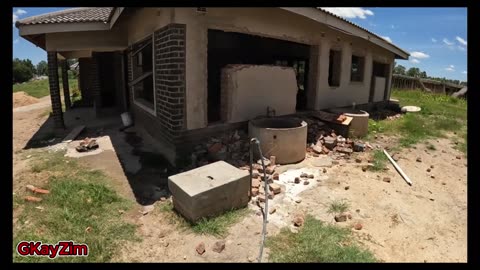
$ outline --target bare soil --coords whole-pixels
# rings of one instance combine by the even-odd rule
[[[341,159],[324,173],[322,168],[306,165],[309,169],[321,170],[319,181],[298,195],[302,199],[300,203],[291,202],[277,195],[270,206],[278,209],[269,219],[268,230],[269,236],[278,233],[281,223],[290,224],[293,216],[301,212],[310,214],[324,221],[334,223],[333,214],[326,213],[329,205],[334,199],[345,199],[349,201],[352,219],[341,223],[335,223],[339,226],[349,227],[358,222],[364,226],[360,231],[352,229],[356,237],[382,261],[391,262],[465,262],[467,257],[467,161],[464,155],[456,149],[450,138],[429,140],[438,150],[428,150],[423,142],[414,148],[400,150],[398,163],[413,182],[412,186],[408,185],[389,162],[387,166],[388,170],[383,172],[363,171],[354,158],[360,157],[365,163],[370,153],[354,153],[349,160]],[[187,262],[242,262],[255,261],[257,256],[261,239],[262,217],[256,213],[259,207],[249,204],[254,211],[230,228],[226,239],[226,249],[220,253],[212,251],[213,244],[220,239],[212,236],[198,235],[188,230],[183,230],[172,222],[164,212],[159,209],[163,202],[156,202],[155,210],[145,215],[140,213],[140,205],[123,216],[138,225],[138,234],[144,240],[137,242],[130,242],[120,247],[113,261],[144,262],[170,262],[174,261]],[[28,161],[21,149],[48,116],[40,116],[45,110],[36,110],[29,112],[14,113],[13,159],[14,191],[23,187],[25,183],[19,183],[21,173],[27,173]],[[99,157],[93,162],[85,162],[90,166],[108,171],[119,166],[109,167]],[[384,145],[392,144],[394,138],[384,137],[373,143]],[[201,241],[205,243],[206,251],[203,255],[198,255],[195,248]],[[318,157],[309,156],[304,164],[309,164]],[[268,248],[264,254],[264,261],[268,261]],[[14,211],[14,218],[22,210],[17,208]],[[390,177],[390,182],[384,182],[383,177]],[[42,179],[40,172],[36,177],[41,183]],[[422,162],[415,161],[421,156]]]
[[[22,91],[18,91],[20,92],[14,92],[13,95],[13,107],[15,108],[24,106],[32,104],[39,102],[39,99],[36,98],[29,95]]]

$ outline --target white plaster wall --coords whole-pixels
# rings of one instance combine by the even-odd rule
[[[258,116],[265,116],[267,112],[267,107],[274,109],[276,116],[292,114],[295,113],[297,85],[294,69],[289,67],[270,66],[258,65],[233,65],[225,67],[222,71],[223,73],[222,80],[228,80],[228,82],[222,81],[222,85],[227,85],[228,99],[222,106],[227,106],[225,112],[227,113],[226,122],[233,123],[250,120]]]
[[[128,44],[129,46],[151,35],[156,31],[163,27],[172,22],[175,14],[173,8],[143,8],[139,9],[128,18],[128,29],[127,27]]]

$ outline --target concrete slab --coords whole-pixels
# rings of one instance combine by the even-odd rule
[[[215,216],[225,211],[235,208],[240,208],[246,206],[249,200],[248,196],[250,185],[249,172],[244,170],[241,170],[223,161],[219,161],[192,170],[168,177],[168,186],[173,198],[174,208],[188,220],[194,222],[203,217],[208,217]]]

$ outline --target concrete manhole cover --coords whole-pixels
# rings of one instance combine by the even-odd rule
[[[401,108],[401,111],[404,112],[417,112],[421,111],[421,108],[416,106],[405,106]]]

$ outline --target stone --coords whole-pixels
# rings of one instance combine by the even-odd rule
[[[353,150],[347,147],[337,147],[337,152],[348,154],[354,153],[353,152]]]
[[[257,196],[257,200],[260,202],[265,202],[266,200],[265,199],[265,195],[264,194],[260,194]]]
[[[332,150],[336,146],[337,142],[336,138],[329,136],[324,138],[324,145],[327,149]]]
[[[347,214],[343,213],[339,213],[341,214],[336,214],[334,218],[336,222],[346,222],[348,217],[347,218]]]
[[[270,165],[274,166],[275,164],[276,166],[276,156],[270,156]]]
[[[354,226],[354,229],[357,230],[361,230],[363,227],[364,226],[360,223],[356,223]]]
[[[219,253],[221,253],[225,248],[225,244],[227,243],[223,240],[215,242],[212,248],[213,251]]]
[[[350,188],[350,186],[345,186],[344,188],[345,190],[349,190]]]
[[[383,179],[383,183],[384,182],[390,183],[391,182],[391,178],[389,177],[384,177]]]
[[[211,154],[215,154],[219,152],[223,147],[223,144],[222,144],[218,142],[213,144],[208,148],[208,152]]]
[[[446,185],[446,183],[444,182],[442,182],[442,185]]]
[[[252,187],[251,192],[252,197],[254,197],[258,195],[259,193],[259,189],[257,188],[253,188]]]
[[[430,168],[433,169],[434,167],[434,165],[431,165]]]
[[[201,242],[196,246],[196,250],[199,255],[203,255],[201,254],[205,253],[205,244],[202,242]]]
[[[299,215],[297,215],[293,218],[293,222],[294,226],[299,227],[300,227],[304,224],[304,220],[303,216]]]
[[[314,178],[314,174],[309,174],[308,177],[309,179],[313,179]]]
[[[337,141],[337,144],[343,144],[347,141],[346,140],[343,136],[340,135],[336,137]]]
[[[301,173],[300,177],[303,178],[307,178],[308,176],[308,174],[306,173]]]
[[[422,162],[422,161],[421,157],[417,157],[416,161],[418,162]]]
[[[433,175],[430,176],[432,177],[430,178],[435,179],[435,176]]]
[[[267,166],[265,170],[267,174],[273,174],[275,170],[276,166],[272,165],[268,166]]]
[[[323,173],[327,173],[327,171],[325,167],[323,170]]]
[[[294,182],[296,184],[300,183],[300,178],[299,177],[295,177]]]
[[[278,173],[274,173],[273,175],[273,179],[275,180],[279,180],[279,174]]]
[[[269,209],[269,214],[272,214],[276,212],[276,208],[275,207],[271,207],[273,208]]]
[[[309,183],[308,179],[307,181],[306,179],[303,183],[304,185],[308,185]]]
[[[456,156],[456,159],[461,159],[461,156]]]
[[[353,151],[358,152],[363,152],[365,149],[365,144],[358,142],[354,142],[353,145]]]
[[[297,203],[301,203],[302,201],[302,199],[300,198],[296,198],[295,201]]]
[[[323,146],[322,149],[323,154],[327,154],[331,151],[325,146]]]
[[[279,184],[273,183],[269,185],[270,190],[275,194],[277,194],[281,192],[281,186]]]
[[[320,145],[315,144],[317,145],[315,145],[312,147],[312,151],[317,154],[322,154],[323,152],[323,147],[320,143]]]
[[[253,179],[252,180],[252,188],[259,188],[261,183],[260,184],[260,180],[255,178]]]
[[[367,166],[362,166],[362,171],[365,172],[369,169],[368,168]]]
[[[361,163],[362,161],[362,159],[360,158],[356,158],[355,161],[357,163]]]

